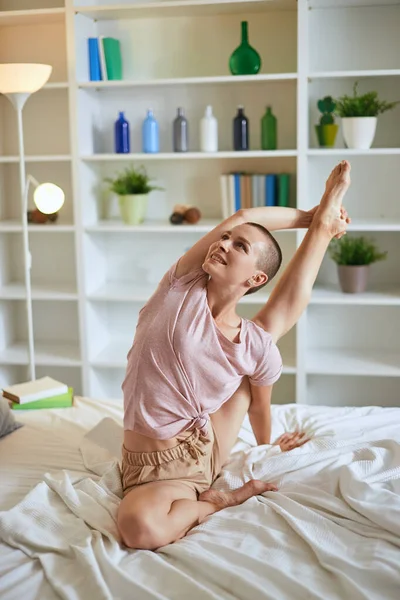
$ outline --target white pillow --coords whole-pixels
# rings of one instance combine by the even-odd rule
[[[0,438],[3,437],[17,429],[23,426],[23,424],[16,421],[14,416],[8,404],[8,401],[4,397],[0,397]]]

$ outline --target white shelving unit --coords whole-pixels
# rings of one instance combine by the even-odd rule
[[[28,226],[33,259],[32,288],[37,375],[50,374],[72,384],[77,392],[94,397],[121,397],[121,384],[139,312],[172,262],[222,219],[218,176],[231,171],[288,172],[292,175],[292,205],[306,210],[319,202],[329,170],[344,156],[352,161],[352,184],[345,203],[353,219],[350,231],[373,236],[388,253],[387,261],[372,266],[370,290],[362,295],[344,295],[339,290],[335,266],[327,255],[319,274],[309,306],[299,323],[279,343],[284,362],[284,372],[274,391],[274,401],[337,405],[398,405],[400,396],[400,204],[398,200],[400,169],[400,107],[380,117],[373,149],[364,152],[345,149],[340,132],[335,149],[319,149],[313,128],[319,117],[315,102],[320,97],[350,92],[355,81],[360,79],[360,90],[375,89],[387,100],[400,99],[400,0],[184,0],[136,2],[121,0],[0,0],[0,62],[49,62],[54,66],[51,79],[45,88],[30,98],[23,113],[27,170],[39,180],[50,179],[64,188],[67,200],[57,224]],[[5,97],[0,100],[0,386],[28,378],[28,352],[22,253],[22,233],[18,184],[18,164],[15,114]],[[124,225],[119,218],[116,202],[107,194],[103,181],[130,163],[143,164],[164,190],[151,193],[147,221],[137,228]],[[88,80],[87,37],[100,35],[116,36],[122,42],[124,81],[94,82]],[[241,19],[249,22],[250,41],[262,55],[262,72],[255,76],[231,77],[227,60],[239,41]],[[198,124],[206,104],[212,104],[219,123],[219,151],[215,156],[199,153]],[[153,107],[160,125],[161,152],[155,156],[140,153],[140,125],[149,106]],[[171,124],[178,106],[184,106],[189,120],[190,151],[186,154],[172,153]],[[278,117],[279,151],[260,151],[260,119],[268,103]],[[238,104],[243,104],[250,121],[250,152],[232,151],[232,121]],[[113,154],[113,125],[119,110],[124,110],[131,125],[131,155]],[[197,205],[204,216],[197,225],[171,226],[168,219],[176,202]],[[284,255],[284,268],[301,242],[305,231],[293,230],[276,233]],[[276,282],[269,289],[242,299],[238,311],[250,318],[267,299]]]

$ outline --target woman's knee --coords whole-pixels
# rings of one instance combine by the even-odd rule
[[[165,537],[162,532],[162,528],[156,521],[154,513],[149,512],[140,507],[135,510],[132,506],[127,507],[122,501],[117,517],[117,524],[123,543],[128,547],[132,549],[143,549],[154,550],[166,544]]]

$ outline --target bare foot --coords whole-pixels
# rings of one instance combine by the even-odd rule
[[[326,182],[326,188],[319,206],[314,215],[312,224],[323,225],[331,237],[338,236],[346,231],[349,220],[346,212],[342,210],[342,201],[345,194],[351,183],[350,176],[350,164],[346,161],[341,161],[332,171]]]
[[[275,485],[258,480],[250,480],[241,487],[236,490],[229,492],[221,492],[216,490],[210,489],[200,494],[198,500],[208,502],[216,506],[217,510],[218,511],[231,506],[239,505],[251,497],[269,491],[277,491],[278,489]]]

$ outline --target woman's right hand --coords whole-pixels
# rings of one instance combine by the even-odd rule
[[[289,432],[281,435],[272,445],[279,445],[282,451],[289,451],[297,447],[301,446],[311,439],[307,435],[305,432]]]

